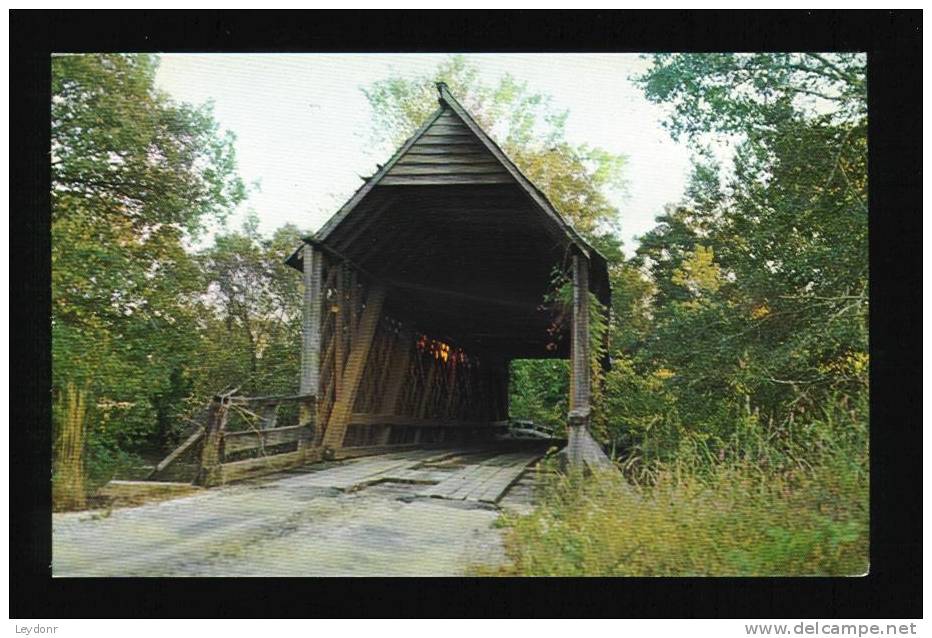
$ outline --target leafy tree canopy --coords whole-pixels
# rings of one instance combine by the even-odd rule
[[[203,229],[207,220],[224,218],[245,196],[244,186],[236,173],[232,134],[221,133],[208,108],[175,103],[154,87],[157,58],[147,55],[55,55],[52,60],[51,147],[52,180],[52,294],[53,380],[56,397],[68,386],[76,387],[79,399],[88,406],[88,445],[105,457],[150,438],[164,417],[165,397],[185,394],[184,365],[197,346],[196,309],[187,302],[200,284],[197,268],[184,243]]]

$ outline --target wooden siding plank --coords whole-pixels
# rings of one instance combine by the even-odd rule
[[[465,125],[454,119],[443,119],[436,122],[426,131],[424,135],[471,135],[471,133]]]
[[[423,136],[416,144],[412,146],[412,149],[417,149],[429,146],[437,146],[439,145],[453,147],[460,147],[482,149],[481,145],[474,137],[466,136]]]
[[[255,431],[225,432],[223,436],[224,453],[228,453],[260,448],[260,442],[265,447],[298,441],[304,436],[310,433],[310,428],[304,425],[299,425],[279,428],[259,430]]]
[[[449,165],[487,163],[493,163],[498,164],[494,157],[487,153],[469,152],[451,154],[410,153],[396,164],[395,169],[401,166],[405,166],[415,164],[432,164]]]
[[[513,181],[510,175],[505,174],[493,175],[481,174],[479,175],[440,175],[426,176],[398,175],[386,176],[381,180],[380,185],[391,186],[420,185],[478,184],[506,184]]]
[[[220,467],[221,483],[227,483],[245,478],[259,476],[284,470],[319,460],[319,451],[305,448],[294,452],[228,463],[224,463]]]
[[[454,175],[477,174],[508,174],[498,163],[483,163],[455,165],[429,164],[399,164],[395,166],[388,176],[409,175]]]
[[[424,154],[441,155],[453,154],[457,155],[464,154],[491,155],[487,150],[478,143],[472,144],[442,145],[431,144],[417,145],[412,146],[411,151],[411,155],[420,155]]]
[[[474,135],[464,128],[463,130],[445,132],[429,130],[418,141],[419,143],[426,142],[461,142],[464,140],[469,140],[471,141],[476,139]]]

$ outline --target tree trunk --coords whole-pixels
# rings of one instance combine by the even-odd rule
[[[86,498],[84,468],[84,449],[87,409],[87,391],[76,387],[74,383],[69,382],[59,398],[59,430],[54,449],[53,496],[53,505],[55,510],[82,509],[86,506]]]

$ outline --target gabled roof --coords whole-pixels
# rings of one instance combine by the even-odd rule
[[[589,286],[605,304],[611,303],[606,260],[589,246],[441,84],[438,109],[314,236],[304,240],[370,279],[381,281],[392,289],[385,312],[435,337],[508,358],[540,358],[568,356],[568,339],[560,308],[544,301],[552,290],[554,269],[567,267],[571,252],[589,258]],[[303,264],[298,251],[286,263],[300,270]]]
[[[411,152],[417,144],[423,143],[430,130],[440,125],[438,121],[449,111],[464,125],[490,157],[494,159],[507,175],[522,189],[554,228],[563,235],[585,256],[604,262],[604,257],[586,242],[552,205],[547,198],[518,168],[497,144],[493,141],[449,91],[443,82],[437,84],[440,106],[373,176],[368,179],[353,195],[321,228],[309,241],[326,245],[328,237],[353,211],[362,200],[375,188],[381,184],[400,183],[398,163],[403,163],[405,156]],[[499,171],[490,171],[484,183],[498,183],[506,181],[498,176]],[[289,259],[291,265],[300,268],[298,264]]]

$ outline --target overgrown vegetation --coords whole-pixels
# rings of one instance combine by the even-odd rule
[[[374,112],[376,141],[389,145],[408,136],[436,105],[435,81],[443,79],[521,168],[608,261],[614,300],[593,321],[606,334],[594,337],[594,432],[615,457],[625,481],[560,475],[548,485],[534,514],[505,519],[514,574],[618,574],[673,575],[858,574],[866,571],[868,539],[868,360],[866,106],[863,54],[656,54],[637,81],[648,99],[668,107],[668,131],[696,151],[693,175],[684,200],[669,205],[627,258],[616,233],[621,219],[610,195],[624,188],[624,157],[565,141],[566,113],[513,77],[485,82],[477,67],[455,56],[424,78],[390,77],[365,89]],[[246,198],[235,169],[232,138],[218,129],[208,110],[174,103],[152,86],[157,59],[140,55],[96,55],[53,58],[53,349],[57,507],[80,507],[82,495],[149,448],[160,449],[178,439],[194,407],[219,388],[236,384],[248,392],[288,392],[297,381],[301,282],[281,264],[302,233],[292,226],[263,238],[251,219],[239,230],[222,229],[204,250],[191,250],[191,241]],[[566,416],[567,375],[564,361],[513,361],[511,415],[562,426]],[[612,368],[603,374],[596,359],[610,355]]]
[[[611,574],[674,575],[861,574],[868,562],[868,356],[866,124],[864,57],[856,54],[653,55],[651,68],[637,80],[650,100],[670,106],[669,131],[698,149],[692,180],[685,201],[669,207],[641,242],[626,271],[613,270],[612,370],[602,378],[596,418],[628,482],[564,478],[547,487],[541,507],[531,516],[508,521],[515,574]],[[734,151],[730,159],[715,158],[708,144],[728,140]]]
[[[113,475],[140,463],[139,455],[160,451],[190,425],[188,419],[210,394],[231,383],[246,384],[246,389],[290,387],[296,378],[295,309],[299,303],[296,279],[282,265],[282,255],[297,246],[300,231],[285,226],[270,240],[260,237],[253,222],[238,232],[221,232],[212,245],[199,253],[190,247],[209,225],[220,223],[247,195],[236,170],[232,134],[220,132],[208,106],[194,107],[172,101],[153,86],[158,59],[148,55],[61,55],[52,58],[52,344],[55,459],[53,481],[56,508],[82,507],[86,491],[93,491]]]

